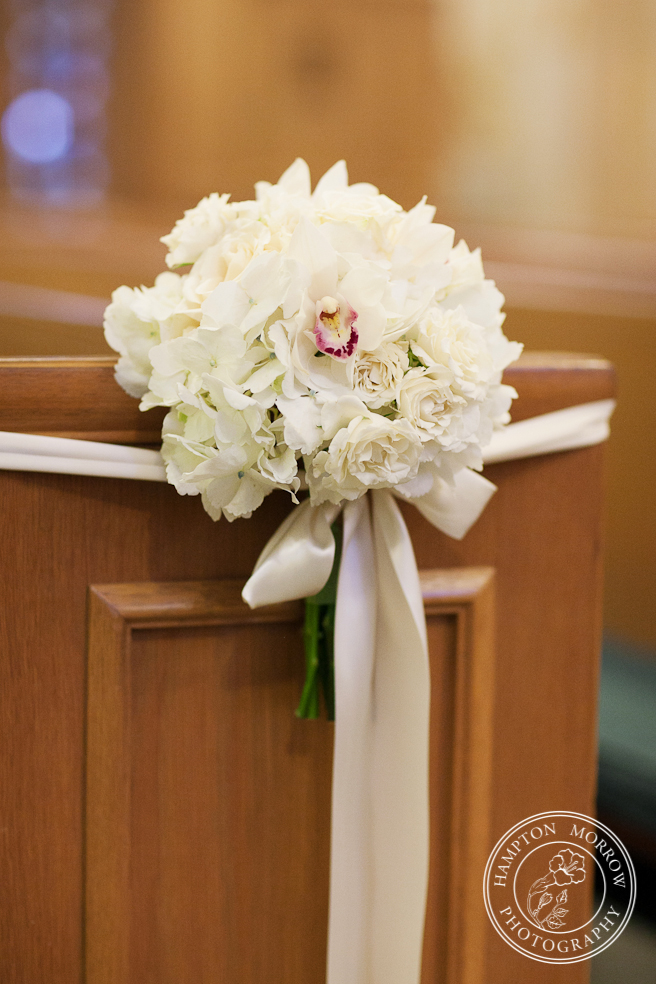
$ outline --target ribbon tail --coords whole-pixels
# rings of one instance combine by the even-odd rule
[[[429,775],[430,677],[424,608],[417,565],[408,531],[398,506],[389,492],[373,492],[373,519],[378,589],[378,608],[374,678],[374,716],[372,762],[372,816],[374,863],[372,926],[372,980],[377,984],[420,984],[429,859]]]
[[[479,517],[497,488],[494,484],[469,468],[464,468],[456,473],[453,485],[448,484],[437,475],[431,491],[420,497],[409,499],[412,503],[432,525],[454,539],[461,540]]]
[[[375,561],[368,496],[345,505],[342,553],[338,585],[335,627],[335,696],[336,710],[333,775],[327,984],[373,984],[371,973],[372,864],[371,797],[372,683],[376,634],[377,593]]]
[[[335,554],[335,544],[331,526],[340,511],[340,507],[327,503],[315,507],[307,500],[289,514],[268,542],[259,557],[252,574],[243,589],[242,596],[251,608],[312,596],[322,589],[330,576]]]
[[[483,450],[484,463],[488,464],[590,446],[603,442],[609,437],[610,431],[609,421],[617,402],[611,398],[570,407],[511,424],[494,434],[491,441]]]

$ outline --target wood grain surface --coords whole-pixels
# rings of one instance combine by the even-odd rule
[[[197,498],[181,497],[164,484],[94,478],[10,472],[0,474],[3,557],[3,617],[0,627],[0,810],[2,821],[0,928],[3,984],[81,984],[83,977],[85,709],[87,593],[91,584],[243,579],[248,576],[263,545],[292,506],[283,493],[270,496],[248,522],[212,524]],[[405,510],[420,569],[484,567],[495,568],[497,637],[493,720],[491,817],[487,849],[512,825],[535,813],[556,808],[591,813],[594,807],[600,594],[603,446],[497,465],[485,471],[499,488],[483,515],[461,544],[438,533],[409,505]],[[62,388],[59,366],[34,367],[29,388],[20,395],[37,432],[128,433],[134,426],[107,405],[99,422],[79,395],[112,391],[112,367],[78,364]],[[612,371],[606,362],[534,358],[511,377],[520,394],[516,409],[525,416],[613,394]],[[486,923],[482,984],[585,984],[590,969],[584,965],[555,968],[529,961],[509,948]],[[173,646],[174,629],[143,631],[144,674],[143,701],[156,692],[158,632]],[[0,429],[10,429],[17,413],[4,398],[18,366],[0,368]],[[180,655],[172,675],[183,673],[184,655],[195,652],[195,638],[216,628],[179,629]],[[205,728],[214,691],[208,686],[204,710],[191,703],[184,712],[190,728]],[[264,641],[273,626],[254,625],[237,631]],[[206,738],[205,762],[213,757],[214,738]],[[449,891],[440,876],[435,905]],[[179,777],[190,760],[184,757],[174,766]],[[205,893],[214,892],[209,871]],[[281,644],[281,660],[293,660]],[[166,823],[182,823],[173,811]],[[186,692],[183,675],[175,685]]]
[[[298,720],[290,713],[302,686],[302,603],[250,610],[240,597],[243,581],[138,583],[91,588],[89,602],[86,819],[86,984],[132,984],[153,978],[161,984],[195,984],[220,980],[320,983],[325,973],[333,725]],[[432,669],[431,799],[431,866],[423,980],[462,984],[482,981],[486,917],[480,900],[480,870],[485,866],[490,806],[494,644],[493,571],[485,567],[422,572]]]

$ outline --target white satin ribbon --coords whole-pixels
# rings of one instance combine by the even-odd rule
[[[423,602],[414,551],[402,516],[390,491],[378,491],[344,506],[344,534],[337,595],[335,634],[335,745],[333,775],[327,984],[420,984],[429,854],[428,760],[430,680]],[[291,514],[300,514],[297,524],[287,519],[266,546],[243,593],[251,608],[274,600],[290,600],[318,592],[328,578],[330,551],[326,544],[335,514],[317,506],[311,532],[304,538],[298,534],[309,528],[308,501]],[[534,418],[506,427],[484,451],[484,461],[490,463],[593,445],[607,439],[614,401],[607,399]],[[463,468],[452,486],[438,479],[429,494],[411,501],[434,526],[460,540],[483,510],[497,487],[477,473]],[[294,583],[294,592],[281,588]]]
[[[0,469],[134,479],[166,482],[166,471],[160,453],[152,450],[88,441],[10,432],[0,432]]]
[[[329,576],[334,562],[335,546],[331,525],[341,510],[340,506],[325,503],[313,509],[308,499],[291,512],[271,538],[259,557],[253,572],[242,593],[243,598],[252,608],[296,598],[310,597],[322,590]]]
[[[436,476],[433,487],[426,495],[409,500],[425,517],[430,523],[452,538],[461,540],[482,512],[496,490],[496,486],[478,473],[468,468],[464,468],[455,475],[453,486]]]
[[[408,530],[393,496],[384,490],[372,493],[374,536],[378,590],[375,647],[372,752],[372,914],[371,941],[372,965],[371,981],[377,984],[415,984],[420,980],[429,859],[429,832],[428,741],[430,717],[430,678],[425,616],[418,570]],[[333,984],[356,980],[351,974]]]
[[[510,425],[495,433],[490,443],[483,450],[484,464],[490,464],[548,453],[558,452],[598,444],[608,439],[610,432],[609,421],[616,404],[614,399],[604,399],[537,416]]]
[[[371,765],[373,714],[373,689],[378,585],[368,497],[345,505],[341,562],[338,583],[335,628],[335,703],[341,724],[335,726],[333,772],[327,984],[371,982],[372,893],[374,869],[374,848],[371,835],[372,806],[371,791]]]
[[[419,984],[428,873],[428,755],[430,683],[425,620],[418,572],[409,534],[391,491],[378,491],[344,506],[344,534],[337,595],[335,634],[335,679],[336,713],[332,804],[328,984]],[[311,506],[308,500],[292,511],[265,547],[242,594],[251,607],[305,597],[321,591],[330,573],[335,549],[331,527],[342,506]],[[157,452],[90,442],[0,432],[0,468],[167,481],[162,459]],[[607,439],[614,400],[601,400],[511,424],[495,435],[483,454],[486,464],[597,444]],[[451,486],[437,479],[430,493],[411,501],[434,526],[460,540],[483,510],[497,487],[479,474],[463,468]]]
[[[112,444],[10,432],[0,432],[0,469],[125,478],[166,482],[166,472],[160,452]],[[614,400],[602,400],[542,415],[508,426],[495,434],[482,455],[486,464],[600,443],[609,436],[608,421],[615,405]],[[468,500],[472,505],[463,511],[468,513],[482,510],[494,491],[493,485],[476,473],[458,472],[454,494],[449,495],[448,489],[442,488],[438,502],[432,500],[432,494],[411,501],[428,519],[449,535],[460,538],[464,535],[462,524],[454,518],[454,503]]]

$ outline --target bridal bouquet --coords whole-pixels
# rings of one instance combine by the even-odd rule
[[[507,418],[513,390],[500,382],[502,370],[518,356],[521,347],[503,335],[502,294],[484,276],[479,250],[471,252],[463,241],[453,247],[454,230],[432,222],[435,210],[423,200],[408,213],[370,184],[349,185],[344,161],[332,166],[311,193],[309,167],[299,158],[274,185],[258,182],[255,201],[230,202],[228,195],[212,194],[187,212],[163,242],[168,246],[167,266],[188,272],[160,274],[153,287],[117,289],[106,312],[105,331],[109,344],[120,353],[116,378],[128,393],[141,398],[141,408],[170,407],[164,423],[162,452],[169,480],[181,494],[199,495],[212,519],[248,517],[274,488],[286,489],[293,497],[306,482],[312,502],[354,500],[374,488],[391,488],[409,498],[427,493],[438,476],[447,481],[463,466],[481,468],[481,447]]]
[[[273,489],[286,489],[296,503],[299,490],[307,488],[312,505],[356,500],[370,490],[389,489],[406,498],[425,497],[437,483],[451,484],[461,468],[482,468],[481,448],[507,420],[514,389],[501,383],[502,371],[522,349],[503,335],[502,295],[484,275],[480,253],[454,241],[453,229],[433,222],[434,209],[423,200],[408,212],[369,184],[349,184],[344,161],[337,162],[320,180],[312,193],[308,165],[298,158],[276,183],[258,182],[254,201],[231,202],[228,195],[212,194],[186,213],[163,240],[169,250],[166,261],[172,272],[161,273],[152,287],[117,289],[106,312],[105,331],[109,344],[121,354],[115,375],[126,391],[141,400],[140,408],[170,407],[164,422],[162,452],[169,480],[181,495],[199,495],[212,519],[249,517]]]

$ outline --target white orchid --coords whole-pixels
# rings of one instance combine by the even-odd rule
[[[170,408],[164,423],[162,451],[170,480],[182,494],[200,494],[206,510],[216,519],[250,515],[273,489],[285,489],[294,497],[300,486],[299,466],[304,469],[311,499],[316,503],[357,498],[373,488],[394,488],[407,497],[425,494],[436,480],[449,482],[461,467],[481,467],[481,447],[506,420],[514,390],[501,384],[502,371],[522,350],[503,335],[502,294],[484,276],[479,250],[471,252],[463,241],[453,246],[453,229],[434,223],[434,210],[424,199],[408,212],[369,184],[349,185],[346,164],[338,161],[312,189],[308,164],[297,158],[276,184],[258,182],[254,201],[230,202],[229,196],[212,194],[187,212],[164,241],[169,248],[166,264],[188,272],[161,274],[152,288],[116,290],[106,313],[106,339],[120,354],[116,376],[127,391],[142,398],[141,409],[159,405]]]

